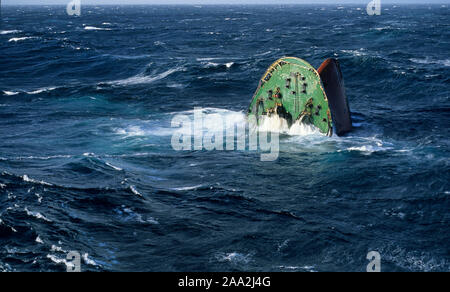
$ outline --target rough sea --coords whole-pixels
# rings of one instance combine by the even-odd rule
[[[366,271],[368,252],[380,252],[382,271],[450,271],[450,100],[450,11],[448,5],[396,6],[383,4],[381,16],[368,16],[365,6],[305,6],[82,6],[81,16],[68,16],[64,6],[3,6],[0,27],[0,271],[65,271],[70,250],[80,253],[83,271],[270,271],[302,272],[320,271]],[[170,144],[173,134],[172,119],[179,114],[193,118],[195,108],[209,118],[208,128],[220,127],[220,116],[239,124],[246,123],[246,112],[259,80],[271,63],[284,56],[304,58],[316,68],[328,57],[340,59],[355,130],[344,137],[326,137],[311,128],[280,136],[280,157],[274,162],[261,162],[260,151],[175,151]]]

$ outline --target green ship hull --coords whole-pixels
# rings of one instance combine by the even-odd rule
[[[248,110],[248,115],[256,118],[258,125],[265,116],[277,115],[286,120],[289,126],[297,122],[314,125],[324,134],[329,136],[333,135],[334,119],[338,122],[337,134],[342,135],[351,130],[351,124],[350,113],[343,83],[342,73],[340,71],[339,63],[333,59],[329,59],[321,66],[320,70],[326,80],[322,80],[321,76],[318,71],[307,62],[299,58],[287,57],[275,62],[267,71],[261,80]],[[328,102],[330,97],[333,102]],[[329,87],[327,92],[326,87]]]

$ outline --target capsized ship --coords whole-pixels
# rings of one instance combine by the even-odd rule
[[[261,80],[248,110],[248,115],[255,117],[258,124],[267,116],[277,115],[286,120],[289,126],[297,122],[314,125],[322,133],[331,137],[335,131],[339,137],[353,130],[348,101],[346,96],[343,77],[339,63],[336,59],[327,59],[317,70],[304,60],[292,57],[286,57],[275,62],[267,71]]]

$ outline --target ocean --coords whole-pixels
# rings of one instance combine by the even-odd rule
[[[68,16],[64,6],[6,6],[2,8],[0,34],[0,271],[64,271],[71,264],[66,255],[73,250],[81,256],[81,271],[224,271],[279,272],[366,271],[368,252],[375,251],[381,255],[381,271],[450,271],[450,142],[449,138],[450,110],[450,11],[447,5],[396,6],[385,4],[379,16],[368,16],[364,6],[311,5],[235,6],[82,6],[81,16]],[[247,110],[260,78],[272,63],[283,56],[301,57],[317,68],[329,56],[340,61],[352,114],[354,131],[343,137],[325,137],[313,128],[280,135],[280,156],[274,161],[261,161],[261,151],[174,150],[171,143],[176,128],[172,127],[174,117],[181,115],[190,119],[200,110],[209,120],[209,128],[221,127],[222,119],[245,125]]]

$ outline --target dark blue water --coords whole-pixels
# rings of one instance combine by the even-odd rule
[[[383,271],[450,271],[450,164],[449,157],[450,11],[447,6],[384,6],[380,17],[368,17],[364,6],[178,7],[82,7],[82,17],[67,17],[64,7],[3,7],[0,40],[0,271],[64,271],[67,251],[78,251],[84,257],[82,270],[92,271],[366,271],[368,251],[377,251],[381,254]],[[276,162],[260,162],[260,153],[249,151],[174,151],[171,146],[171,119],[179,113],[192,117],[194,107],[203,108],[206,116],[218,113],[238,122],[245,121],[245,113],[260,78],[270,64],[285,55],[304,58],[317,68],[326,57],[337,57],[341,63],[356,130],[344,138],[328,138],[316,133],[281,137],[281,154]]]

